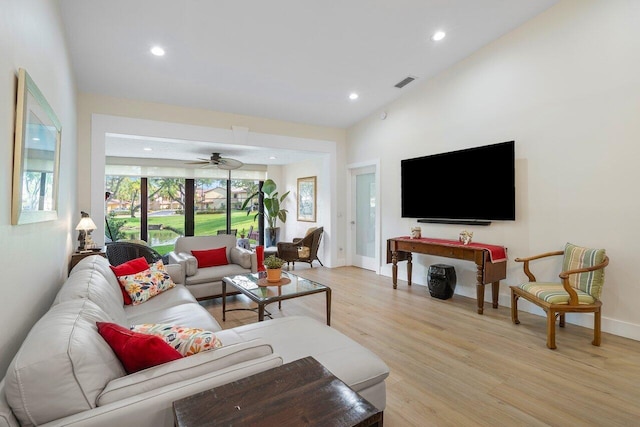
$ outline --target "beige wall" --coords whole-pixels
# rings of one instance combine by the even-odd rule
[[[77,243],[74,228],[80,217],[76,204],[76,118],[74,84],[68,54],[65,45],[56,3],[48,0],[0,0],[0,161],[2,165],[0,169],[0,269],[3,273],[0,289],[0,322],[4,331],[0,336],[0,377],[5,371],[24,338],[34,323],[49,307],[60,286],[66,277],[69,258]],[[19,68],[26,68],[62,123],[59,205],[59,220],[16,226],[11,225],[11,193],[17,74]]]
[[[640,318],[636,256],[640,251],[640,233],[637,221],[640,211],[638,195],[640,146],[640,2],[624,0],[564,0],[557,5],[520,28],[505,36],[388,106],[388,118],[382,122],[376,114],[349,130],[347,162],[351,163],[377,155],[383,171],[382,206],[382,239],[408,234],[415,221],[400,218],[400,159],[511,140],[516,140],[516,222],[495,222],[489,227],[471,227],[475,241],[507,246],[509,254],[508,275],[501,288],[500,303],[509,306],[508,286],[527,280],[514,258],[563,248],[566,242],[606,249],[611,260],[603,293],[603,330],[640,340]],[[426,283],[426,270],[430,264],[444,261],[455,265],[458,273],[457,293],[475,297],[475,267],[472,263],[417,255],[414,259],[413,277],[416,282]],[[457,179],[468,181],[468,191],[491,190],[482,180],[482,166],[475,170],[455,171]],[[456,238],[462,226],[421,224],[423,236]],[[539,279],[556,280],[560,265],[556,263],[541,263],[537,270]],[[575,315],[570,321],[592,326],[592,315]],[[425,182],[425,195],[437,190],[438,182]],[[391,276],[390,266],[384,265],[383,274]],[[403,264],[399,277],[406,277]]]

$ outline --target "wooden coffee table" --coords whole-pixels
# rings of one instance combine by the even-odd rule
[[[336,377],[312,357],[307,357],[176,401],[173,404],[175,425],[180,427],[213,426],[320,426],[324,427],[367,426],[383,426],[383,413]]]
[[[326,293],[326,313],[327,325],[330,325],[331,301],[331,289],[327,286],[298,276],[288,272],[283,272],[281,282],[277,283],[267,283],[265,278],[262,278],[259,273],[253,273],[224,277],[222,283],[222,320],[226,322],[226,312],[239,309],[226,309],[227,284],[236,289],[257,304],[258,320],[263,322],[265,313],[265,306],[278,301],[279,307],[283,300],[324,292]]]

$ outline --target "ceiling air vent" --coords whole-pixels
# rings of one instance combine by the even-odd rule
[[[413,77],[409,76],[404,79],[396,84],[395,87],[398,88],[402,88],[416,79]]]

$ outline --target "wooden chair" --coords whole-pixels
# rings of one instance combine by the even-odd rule
[[[594,312],[594,337],[592,344],[599,347],[601,340],[601,303],[599,299],[604,282],[604,270],[609,261],[604,249],[593,249],[576,246],[567,242],[564,251],[549,252],[525,258],[516,258],[515,262],[523,262],[524,273],[529,277],[529,282],[511,287],[511,315],[513,323],[519,324],[517,309],[517,301],[521,297],[543,309],[547,315],[547,347],[555,350],[555,323],[558,316],[560,328],[565,326],[565,314],[569,312],[581,313]],[[562,283],[552,282],[538,282],[530,270],[530,261],[563,254],[562,272],[558,275]]]
[[[322,267],[323,265],[319,258],[318,259],[317,253],[322,237],[323,231],[323,227],[313,227],[308,229],[304,238],[294,238],[292,242],[277,242],[277,256],[287,262],[287,267],[289,267],[289,263],[293,263],[293,268],[295,268],[295,262],[308,262],[312,268],[313,266],[313,261],[318,261]]]
[[[254,231],[254,227],[255,226],[251,225],[248,233],[246,236],[248,239],[258,241],[259,239],[259,233],[256,231]]]

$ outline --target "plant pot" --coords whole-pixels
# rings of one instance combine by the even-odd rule
[[[276,269],[266,269],[267,275],[267,281],[271,283],[279,282],[281,279],[282,268],[278,268]]]
[[[271,247],[276,246],[278,241],[279,241],[279,234],[280,230],[279,226],[274,228],[265,228],[265,246],[267,247]]]

